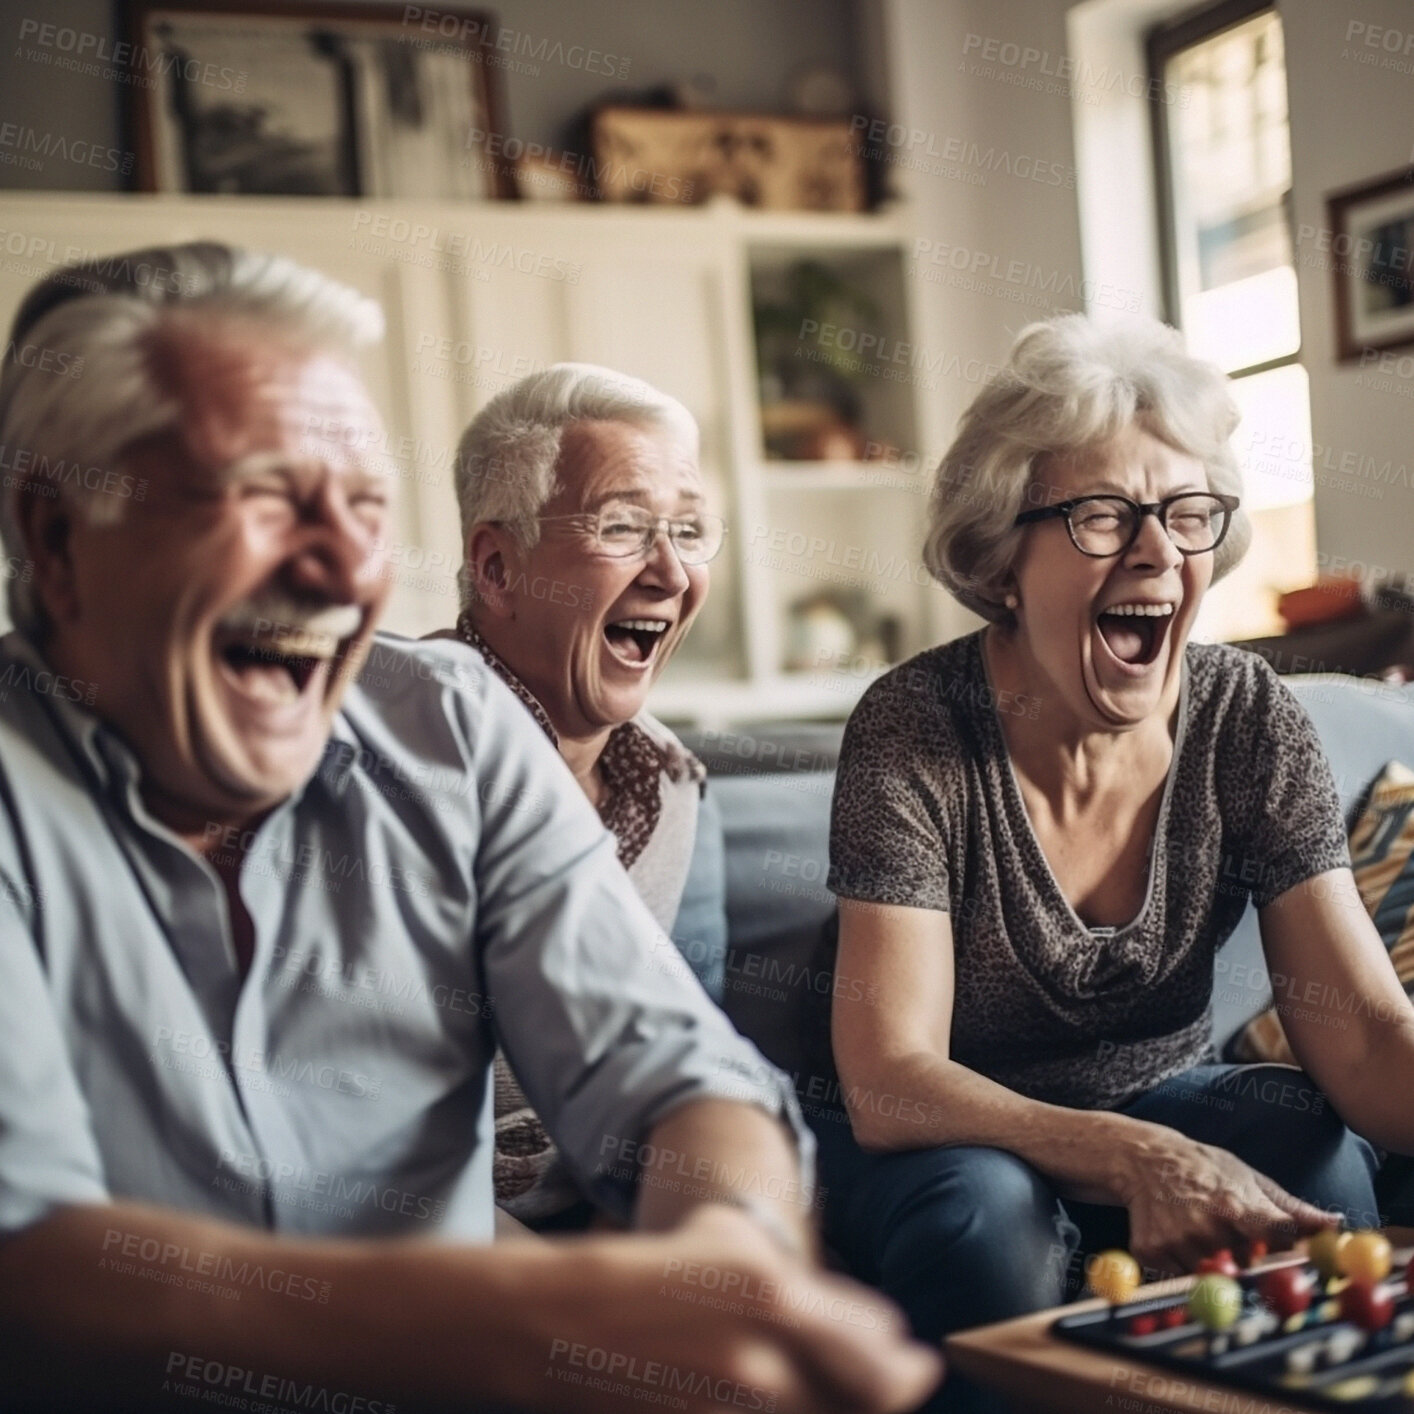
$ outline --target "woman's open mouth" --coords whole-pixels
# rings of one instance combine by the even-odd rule
[[[671,625],[667,620],[643,618],[630,618],[606,624],[604,631],[605,639],[613,656],[626,666],[642,670],[653,663]]]
[[[1095,621],[1099,637],[1115,660],[1128,668],[1141,670],[1154,664],[1161,654],[1174,618],[1175,606],[1171,603],[1136,603],[1114,605],[1098,614]]]

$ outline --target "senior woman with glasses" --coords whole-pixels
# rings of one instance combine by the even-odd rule
[[[1004,369],[977,395],[936,475],[925,554],[932,573],[988,626],[906,663],[870,688],[846,729],[833,809],[830,885],[840,899],[840,937],[832,1032],[846,1115],[818,1123],[829,1238],[860,1274],[895,1296],[923,1338],[1057,1304],[1075,1293],[1079,1252],[1124,1245],[1147,1267],[1187,1270],[1220,1248],[1244,1253],[1337,1222],[1375,1223],[1372,1145],[1414,1149],[1414,1015],[1354,887],[1336,789],[1309,720],[1265,662],[1241,649],[1188,643],[1205,590],[1241,558],[1249,539],[1229,437],[1238,419],[1223,375],[1187,356],[1174,332],[1151,322],[1107,328],[1073,315],[1023,330]],[[1320,1000],[1283,1018],[1304,1069],[1213,1064],[1210,1011],[1215,956],[1250,898],[1257,907],[1269,966]],[[988,1407],[956,1377],[939,1397],[939,1408]],[[1373,1005],[1337,1015],[1335,999],[1354,995]]]
[[[453,470],[463,532],[462,611],[452,635],[480,654],[533,714],[616,840],[619,860],[665,933],[673,930],[692,858],[704,771],[675,735],[644,710],[648,692],[680,644],[709,592],[709,562],[721,549],[726,527],[706,506],[695,420],[682,404],[639,380],[593,365],[560,363],[521,380],[493,398],[463,433]],[[511,1214],[539,1224],[560,1219],[576,1200],[567,1175],[554,1162],[550,1141],[499,1058],[497,1068],[497,1198]],[[720,985],[721,958],[688,954],[708,990]]]

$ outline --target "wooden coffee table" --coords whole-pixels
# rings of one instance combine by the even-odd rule
[[[1292,1396],[1265,1396],[1228,1385],[1203,1381],[1156,1366],[1090,1349],[1052,1335],[1051,1327],[1061,1310],[1051,1310],[956,1334],[944,1342],[949,1366],[1012,1400],[1018,1414],[1047,1411],[1093,1414],[1100,1410],[1143,1414],[1292,1414],[1311,1408]],[[1143,1287],[1134,1299],[1187,1291],[1194,1278],[1188,1276]],[[1414,1245],[1414,1229],[1388,1229],[1387,1234],[1397,1249]],[[1103,1301],[1087,1301],[1064,1307],[1065,1313],[1103,1307]]]

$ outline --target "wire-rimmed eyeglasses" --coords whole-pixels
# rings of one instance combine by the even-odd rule
[[[540,523],[555,522],[576,523],[592,538],[599,553],[612,558],[623,558],[649,554],[659,534],[667,535],[679,560],[688,565],[704,564],[713,559],[722,548],[727,530],[724,520],[714,514],[696,512],[675,516],[658,516],[639,506],[610,506],[600,511],[537,517]]]

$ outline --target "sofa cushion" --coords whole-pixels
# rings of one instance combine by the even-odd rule
[[[1351,835],[1352,867],[1358,888],[1406,991],[1414,991],[1414,771],[1398,762],[1389,762],[1373,786],[1368,803]],[[1236,1060],[1264,1061],[1297,1064],[1279,1015],[1280,1006],[1272,1006],[1258,1015],[1239,1032],[1231,1049]]]
[[[1329,761],[1347,823],[1353,822],[1375,776],[1390,759],[1409,760],[1414,750],[1414,688],[1337,675],[1318,675],[1283,679],[1311,718]],[[1213,1001],[1213,1032],[1218,1051],[1230,1054],[1234,1036],[1255,1015],[1271,1004],[1272,997],[1255,910],[1249,907],[1235,932],[1217,955]]]
[[[719,1005],[723,999],[723,981],[728,938],[726,856],[722,817],[714,784],[709,784],[700,801],[693,851],[679,909],[671,931],[672,939],[709,995]]]
[[[759,775],[730,775],[713,778],[726,822],[727,921],[729,938],[723,1004],[730,1019],[775,1063],[795,1077],[802,1088],[829,1060],[820,1054],[821,1027],[828,1028],[828,1002],[833,973],[834,898],[825,887],[832,771]]]

